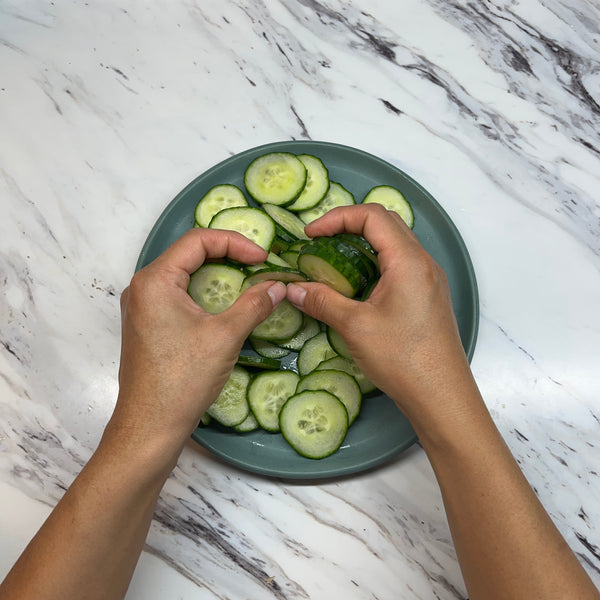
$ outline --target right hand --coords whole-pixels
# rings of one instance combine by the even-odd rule
[[[461,342],[452,306],[446,276],[442,269],[424,249],[415,236],[398,215],[378,205],[372,204],[333,209],[324,216],[308,225],[305,230],[310,237],[335,235],[344,231],[361,235],[367,239],[378,253],[381,277],[368,300],[362,302],[344,297],[325,284],[308,282],[287,285],[287,299],[299,309],[334,328],[342,337],[358,367],[382,391],[392,398],[409,419],[440,399],[440,392],[472,377]]]

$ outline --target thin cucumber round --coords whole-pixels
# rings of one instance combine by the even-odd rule
[[[299,212],[298,214],[301,220],[307,224],[317,219],[333,208],[341,206],[348,206],[356,204],[356,202],[353,195],[340,184],[336,182],[330,182],[330,186],[326,195],[317,205],[310,209]]]
[[[248,340],[253,349],[261,356],[267,358],[278,359],[283,358],[290,354],[290,351],[272,342],[267,341],[250,336]]]
[[[250,355],[240,354],[238,357],[236,364],[248,368],[247,367],[268,370],[279,370],[281,367],[281,362],[274,358],[266,358],[268,357]]]
[[[279,343],[280,346],[294,351],[300,351],[307,341],[321,332],[318,321],[308,315],[304,314],[303,317],[303,325],[297,334],[290,339]]]
[[[303,323],[303,313],[296,308],[290,303],[284,299],[270,315],[252,331],[252,336],[255,338],[276,342],[289,339],[299,331]]]
[[[354,377],[358,384],[363,394],[370,393],[376,389],[375,385],[367,379],[365,375],[360,370],[352,359],[345,358],[341,356],[336,356],[320,363],[316,368],[316,370],[338,370],[343,371]]]
[[[299,353],[297,361],[297,368],[301,376],[304,376],[311,372],[320,364],[324,361],[337,356],[336,352],[332,348],[329,343],[325,332],[321,332],[311,338],[304,344]]]
[[[247,398],[247,389],[250,382],[250,374],[242,367],[238,366],[234,366],[232,372],[219,395],[210,407],[206,411],[209,415],[223,425],[233,427],[243,422],[249,414],[250,410]]]
[[[250,408],[262,428],[268,431],[275,432],[280,431],[279,416],[281,408],[285,403],[295,392],[300,377],[296,372],[289,370],[275,372],[265,372],[258,375],[253,379],[248,388],[247,395]]]
[[[265,250],[269,251],[273,243],[275,236],[275,225],[272,219],[263,211],[257,208],[251,207],[235,207],[220,211],[210,221],[209,228],[235,231],[240,233],[258,245]]]
[[[339,333],[330,326],[327,326],[327,335],[328,341],[332,348],[341,356],[345,358],[352,359],[352,357],[348,349],[346,344]]]
[[[260,428],[260,426],[253,413],[249,411],[247,418],[238,425],[234,426],[234,430],[239,433],[245,433],[249,432],[254,431]]]
[[[264,281],[281,281],[285,283],[292,282],[303,282],[307,281],[306,276],[300,272],[290,267],[267,267],[253,272],[246,277],[242,285],[242,290],[244,290],[251,286]]]
[[[313,459],[320,459],[330,455],[341,446],[348,430],[348,416],[345,406],[337,397],[326,391],[304,391],[289,398],[281,410],[279,416],[281,432],[286,440],[300,455]]]
[[[354,377],[345,372],[337,370],[316,370],[304,377],[299,381],[296,393],[307,390],[324,390],[336,396],[339,400],[343,402],[348,414],[348,422],[349,426],[353,423],[360,411],[362,399],[362,394],[359,386]]]
[[[213,187],[201,198],[196,207],[195,212],[195,222],[198,226],[207,228],[215,214],[227,208],[248,206],[248,203],[242,191],[234,185],[228,184],[221,184]]]
[[[241,287],[246,275],[240,270],[228,265],[217,263],[207,263],[202,266],[190,276],[188,291],[193,300],[208,312],[214,314],[222,312],[231,306],[240,295]]]
[[[267,203],[282,206],[292,203],[297,198],[304,188],[307,175],[306,167],[296,156],[290,153],[281,152],[279,153],[269,153],[261,156],[252,161],[246,170],[244,176],[244,182],[246,189],[252,198],[259,204]]]
[[[307,170],[307,178],[305,186],[298,198],[288,207],[289,210],[298,211],[307,210],[313,208],[324,198],[328,191],[330,184],[328,171],[321,160],[316,156],[305,154],[301,154],[296,157],[302,161]]]
[[[276,205],[265,203],[262,207],[265,211],[274,221],[278,227],[282,229],[289,237],[291,244],[299,240],[307,240],[309,239],[304,230],[305,224],[302,220],[285,208]]]
[[[363,204],[376,203],[382,205],[388,210],[396,212],[411,229],[414,227],[414,214],[411,206],[402,193],[394,187],[386,185],[381,185],[375,187],[370,190],[363,200]]]

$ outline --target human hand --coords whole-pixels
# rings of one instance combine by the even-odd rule
[[[265,282],[251,287],[227,310],[218,314],[209,314],[196,304],[187,293],[189,276],[209,258],[228,256],[241,262],[258,263],[266,259],[266,252],[238,233],[196,228],[187,232],[152,263],[136,273],[121,299],[122,317],[122,347],[119,377],[120,391],[111,425],[125,428],[147,437],[161,435],[177,444],[184,442],[196,426],[201,416],[217,397],[232,370],[244,340],[254,328],[271,313],[285,295],[285,286],[281,283]]]
[[[423,248],[413,233],[396,214],[373,204],[334,209],[306,227],[305,231],[311,237],[332,235],[346,231],[364,236],[378,253],[381,277],[368,300],[363,302],[346,298],[324,284],[314,283],[289,284],[287,290],[287,300],[308,314],[330,325],[341,335],[357,365],[374,384],[392,398],[408,417],[423,411],[426,403],[434,401],[447,386],[457,382],[457,377],[469,380],[471,375],[461,342],[451,303],[449,288],[443,270]]]

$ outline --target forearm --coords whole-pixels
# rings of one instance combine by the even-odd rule
[[[46,600],[77,598],[102,599],[122,598],[125,594],[148,531],[157,497],[174,463],[177,452],[163,453],[156,444],[140,451],[139,440],[129,438],[109,427],[97,451],[61,500],[13,568],[0,588],[0,599],[23,600],[27,599]]]
[[[434,416],[426,428],[421,421],[418,426],[421,442],[431,462],[440,486],[453,539],[471,600],[515,599],[598,599],[599,595],[587,575],[539,502],[494,424],[473,382],[461,389],[460,408],[437,422]]]

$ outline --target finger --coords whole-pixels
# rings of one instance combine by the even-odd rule
[[[323,216],[306,226],[305,231],[310,237],[325,236],[330,236],[343,232],[355,233],[366,238],[378,253],[389,248],[391,242],[415,243],[416,239],[410,229],[395,212],[386,210],[383,206],[376,204],[368,204],[345,207],[338,207],[331,210]]]
[[[336,329],[342,329],[356,309],[356,301],[347,298],[325,284],[312,282],[310,283],[291,283],[287,285],[286,297],[288,301],[308,315],[329,325]]]
[[[240,233],[229,231],[212,229],[192,228],[167,248],[153,263],[161,267],[166,267],[183,270],[189,275],[200,267],[207,258],[228,257],[246,263],[257,263],[265,260],[267,255],[266,251]]]
[[[286,287],[284,283],[280,282],[267,281],[253,286],[244,291],[231,307],[222,313],[235,332],[240,334],[241,339],[245,339],[252,331],[258,325],[267,318],[286,296]]]

